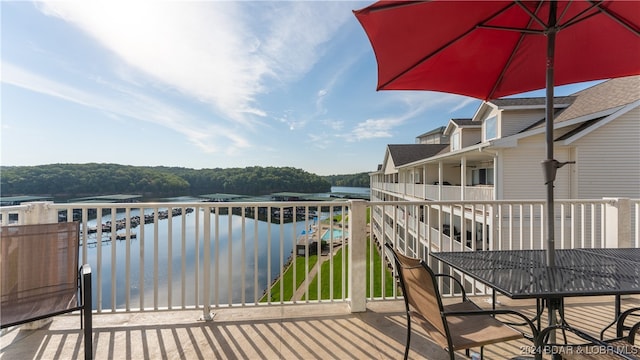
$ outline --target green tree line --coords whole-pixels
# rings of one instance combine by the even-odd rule
[[[214,193],[229,193],[247,195],[263,195],[282,191],[312,193],[328,192],[333,185],[331,181],[340,175],[324,177],[291,167],[262,167],[199,169],[194,169],[175,167],[148,167],[107,164],[90,163],[86,164],[56,164],[33,166],[0,166],[0,194],[4,196],[27,195],[42,195],[58,197],[77,197],[121,193],[140,194],[146,197],[162,197],[186,195],[198,195]],[[334,186],[363,186],[342,182]]]

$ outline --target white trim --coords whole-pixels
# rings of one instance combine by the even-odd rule
[[[559,143],[563,145],[568,145],[607,124],[619,117],[634,109],[640,105],[640,99],[634,102],[626,105],[595,124],[560,142]]]
[[[454,131],[458,128],[457,124],[454,123],[452,119],[450,119],[448,123],[443,132],[443,135],[446,136],[450,136],[449,133],[449,131]],[[453,127],[455,128],[453,130],[449,130],[452,126]],[[453,123],[453,126],[452,125]]]
[[[496,147],[513,147],[517,146],[519,140],[528,137],[545,133],[545,126],[540,126],[522,133],[515,134],[509,137],[496,139],[492,144]],[[556,123],[554,123],[554,130],[560,129],[565,127],[583,123],[587,121],[595,119],[613,114],[625,106],[619,106],[619,107],[608,109],[594,113],[582,116],[568,120]]]
[[[475,120],[480,117],[483,112],[489,108],[496,110],[523,110],[542,109],[546,109],[546,104],[534,105],[506,105],[500,106],[495,104],[490,101],[484,101],[478,108],[471,119]],[[567,108],[574,103],[567,103],[569,104],[561,103],[554,103],[554,108]],[[569,96],[575,96],[574,94]],[[512,99],[517,99],[516,97]]]
[[[397,174],[398,168],[395,164],[389,148],[389,145],[387,145],[385,153],[385,155],[381,168],[380,172],[385,175],[393,174],[395,173],[388,173],[387,170],[389,162],[395,170]]]
[[[544,109],[546,108],[546,104],[543,104],[539,105],[519,105],[503,106],[499,106],[500,111],[501,110],[525,110],[540,109]],[[567,108],[572,104],[558,104],[554,103],[554,107],[555,109],[560,108]]]
[[[481,113],[484,113],[485,109],[490,108],[494,109],[495,110],[499,110],[499,108],[495,105],[486,101],[483,101],[474,114],[472,118],[473,121],[480,117]]]

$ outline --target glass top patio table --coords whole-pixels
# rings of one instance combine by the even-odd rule
[[[546,250],[515,250],[448,252],[431,253],[432,257],[493,288],[497,291],[513,299],[552,298],[562,298],[572,296],[621,295],[640,293],[640,249],[556,249],[556,267],[546,267]]]

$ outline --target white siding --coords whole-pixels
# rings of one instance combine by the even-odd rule
[[[481,128],[464,128],[461,132],[461,138],[462,148],[474,145],[481,142],[482,137],[482,133]]]
[[[427,184],[432,184],[438,180],[439,173],[438,166],[437,164],[433,165],[426,165],[426,170],[427,168],[425,182]]]
[[[502,195],[505,200],[518,199],[546,199],[546,187],[544,180],[541,163],[546,157],[546,150],[544,142],[544,135],[539,135],[528,139],[520,140],[517,147],[513,148],[504,149],[502,164],[503,168],[501,184],[503,188]],[[555,184],[555,191],[554,195],[555,199],[565,199],[569,198],[569,192],[570,166],[566,166],[558,170]],[[562,162],[568,160],[569,153],[569,149],[556,147],[554,151],[554,158]]]
[[[544,109],[534,109],[532,110],[517,110],[503,111],[499,121],[499,125],[500,129],[498,133],[499,137],[507,137],[516,134],[536,122],[544,118]]]
[[[418,138],[418,143],[421,144],[447,144],[449,141],[447,136],[442,135],[438,133],[439,134],[434,134]]]
[[[574,143],[577,147],[577,170],[578,198],[620,197],[640,198],[640,108],[636,108],[578,140]]]
[[[398,172],[397,169],[396,169],[391,157],[389,155],[388,160],[385,164],[384,173],[385,174],[393,174]]]
[[[489,112],[485,112],[485,114],[483,114],[481,118],[483,123],[485,119],[495,116],[499,116],[497,115],[501,112],[499,110],[492,108],[491,109]]]

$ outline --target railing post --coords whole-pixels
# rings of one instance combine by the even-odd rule
[[[465,192],[466,192],[466,174],[467,160],[465,156],[464,155],[461,159],[460,174],[460,197],[461,201],[467,200]]]
[[[362,312],[366,311],[366,263],[367,259],[366,248],[366,214],[367,202],[362,200],[351,200],[350,204],[349,218],[348,222],[349,226],[349,260],[348,283],[351,312]]]
[[[626,198],[602,198],[607,201],[605,208],[605,239],[603,239],[603,245],[607,248],[626,248],[631,247],[631,225],[630,221],[631,217],[631,207],[630,199]]]
[[[29,203],[27,209],[24,213],[24,219],[19,219],[19,224],[24,225],[39,224],[54,223],[58,223],[58,215],[56,209],[50,206],[54,202],[32,202],[34,203]]]
[[[211,262],[211,207],[205,207],[204,215],[203,244],[203,298],[203,314],[200,320],[211,321],[213,318],[211,311],[211,289],[210,291]],[[220,207],[215,207],[216,213],[220,211]]]

